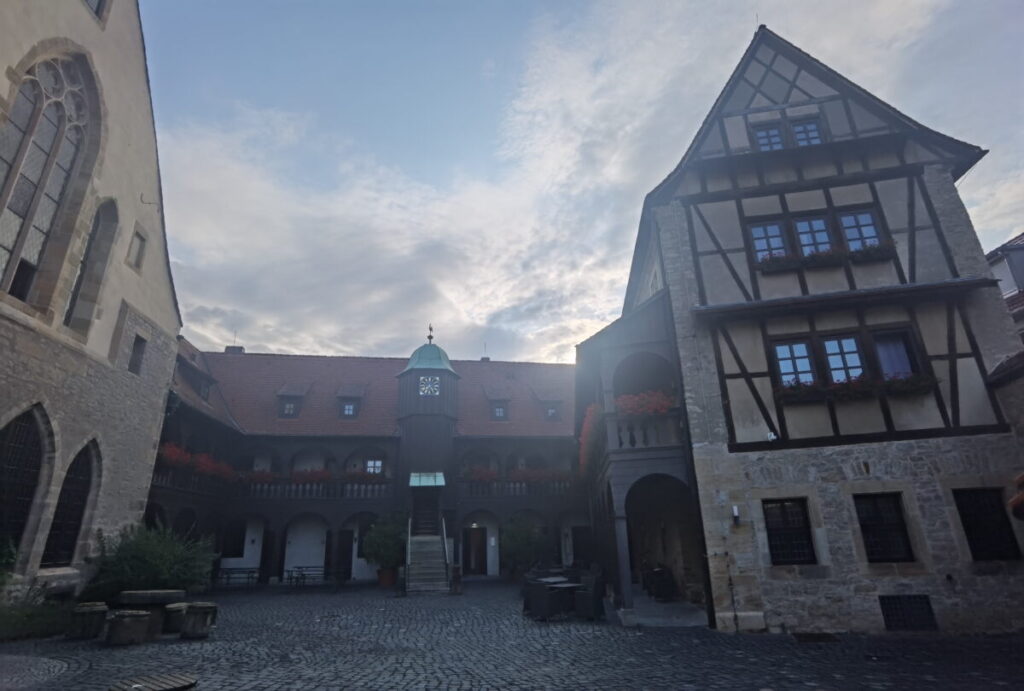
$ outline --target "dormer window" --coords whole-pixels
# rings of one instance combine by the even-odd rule
[[[545,409],[545,419],[548,421],[559,421],[561,418],[559,406],[555,405],[548,405]]]
[[[781,150],[784,146],[781,125],[774,125],[762,126],[754,129],[754,134],[757,145],[759,151],[764,151]]]
[[[795,122],[791,125],[794,141],[796,146],[800,147],[821,144],[823,140],[818,120],[814,119]]]
[[[360,407],[360,403],[359,399],[351,398],[341,398],[339,401],[339,410],[341,418],[349,418],[349,419],[358,417]]]
[[[281,396],[278,400],[278,416],[282,418],[295,418],[299,416],[302,398],[297,397],[287,396]]]
[[[507,401],[492,401],[491,405],[492,413],[492,420],[503,421],[508,420],[508,414]]]

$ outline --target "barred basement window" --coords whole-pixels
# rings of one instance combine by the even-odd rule
[[[938,628],[930,602],[929,596],[924,595],[884,595],[879,597],[879,602],[885,624],[886,630],[895,631],[934,630]]]
[[[806,498],[794,498],[793,499],[763,500],[763,509],[772,565],[815,564],[816,560],[811,533]]]
[[[1000,560],[1016,560],[1021,558],[1021,553],[1012,527],[1006,514],[1001,489],[996,488],[953,489],[954,498],[973,559],[977,561]]]
[[[17,551],[31,509],[41,469],[43,452],[43,442],[37,422],[33,413],[29,410],[16,418],[0,431],[0,544],[9,544]]]
[[[86,506],[91,491],[93,454],[92,448],[88,445],[76,455],[65,476],[40,565],[44,567],[53,567],[68,566],[72,564],[79,538]]]
[[[901,503],[901,494],[893,493],[861,494],[853,496],[867,558],[869,562],[906,562],[914,560]]]

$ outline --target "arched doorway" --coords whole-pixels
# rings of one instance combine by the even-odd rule
[[[462,520],[461,551],[462,571],[464,575],[496,576],[500,575],[500,527],[498,518],[489,511],[478,510],[466,515]]]
[[[696,513],[697,507],[690,491],[680,479],[664,474],[647,475],[634,483],[627,494],[625,504],[628,529],[629,563],[633,583],[638,584],[652,597],[660,601],[682,600],[698,604],[704,603],[704,574],[705,564],[702,553],[700,528]]]
[[[49,451],[41,426],[42,412],[33,409],[23,413],[7,424],[0,432],[0,547],[11,546],[16,552],[20,549],[29,521],[43,466],[44,454]]]
[[[364,512],[353,515],[346,519],[338,533],[338,560],[339,578],[343,580],[375,580],[377,567],[366,560],[363,550],[363,541],[370,528],[377,519],[375,514],[368,512]]]
[[[326,567],[328,524],[324,518],[318,515],[303,515],[292,520],[287,527],[284,557],[284,575],[296,567]]]
[[[81,449],[73,460],[65,475],[40,564],[44,568],[67,566],[72,564],[82,531],[82,526],[93,483],[94,463],[98,463],[98,454],[94,444],[90,443]]]

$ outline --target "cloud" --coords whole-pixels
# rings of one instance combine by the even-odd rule
[[[160,132],[167,216],[175,272],[188,335],[204,347],[219,348],[235,339],[252,350],[402,356],[422,341],[428,321],[436,324],[439,342],[456,358],[478,358],[484,346],[495,359],[574,360],[573,346],[618,316],[643,197],[675,166],[753,33],[753,3],[606,2],[593,4],[579,17],[538,16],[528,37],[525,66],[515,93],[510,95],[491,176],[460,176],[450,181],[420,180],[380,163],[337,131],[317,138],[324,125],[313,115],[242,109],[233,123],[196,122]],[[760,2],[757,11],[773,28],[854,79],[898,104],[908,67],[900,58],[946,5],[938,1],[894,3],[878,1],[836,5]],[[300,140],[303,154],[338,161],[333,178],[315,186],[302,184],[293,151]],[[977,199],[982,216],[997,225],[1010,223],[1019,208],[995,190]],[[1021,175],[1004,192],[1021,199]]]

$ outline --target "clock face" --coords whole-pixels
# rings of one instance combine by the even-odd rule
[[[438,396],[440,392],[440,377],[436,376],[421,376],[419,379],[419,394],[422,396]]]

